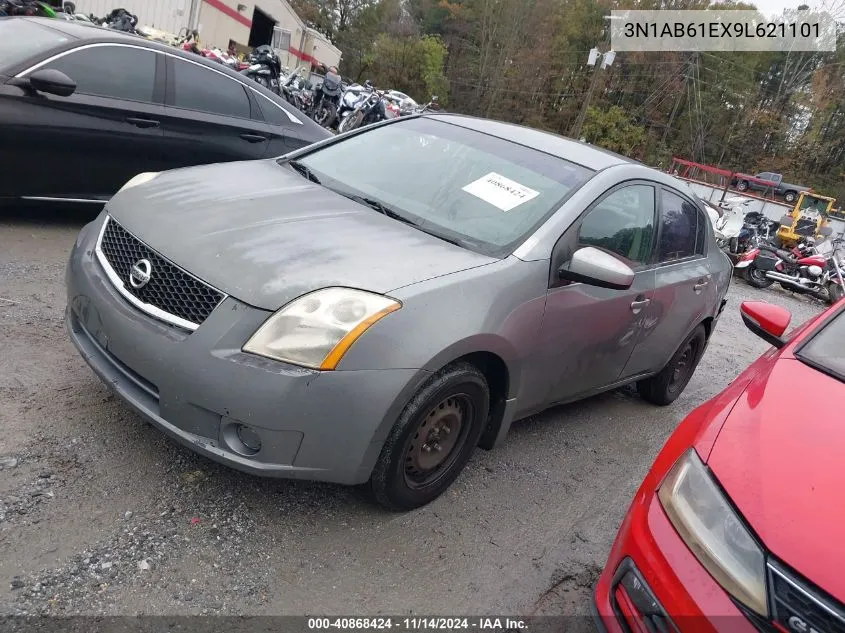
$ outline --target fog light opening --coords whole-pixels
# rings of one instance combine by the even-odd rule
[[[248,426],[238,423],[233,423],[226,426],[223,432],[223,439],[230,449],[236,453],[247,457],[255,455],[262,449],[262,441],[258,431]]]

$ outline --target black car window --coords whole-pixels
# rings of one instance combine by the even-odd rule
[[[231,78],[196,64],[173,59],[174,87],[173,105],[181,108],[212,113],[230,117],[250,119],[250,106],[248,97],[242,84]]]
[[[698,231],[699,213],[693,203],[671,192],[662,190],[661,195],[661,224],[658,248],[658,257],[660,262],[669,262],[693,256],[696,252],[696,244]],[[701,249],[704,245],[702,240]]]
[[[124,100],[143,102],[152,102],[155,82],[156,64],[156,53],[149,50],[119,46],[94,46],[73,51],[46,64],[44,68],[55,69],[65,74],[77,83],[76,93],[101,96]]]
[[[285,111],[282,110],[282,106],[276,104],[258,94],[254,94],[255,98],[265,121],[272,125],[285,126],[289,126],[293,123],[288,116]]]
[[[10,20],[0,20],[0,71],[13,67],[41,53],[75,39],[60,32],[26,20]]]
[[[621,258],[631,267],[637,267],[648,263],[652,252],[655,220],[654,188],[647,185],[630,185],[612,192],[599,202],[595,206],[583,219],[579,228],[578,241],[579,246],[593,246],[611,253]]]

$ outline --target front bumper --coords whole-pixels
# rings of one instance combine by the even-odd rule
[[[95,238],[101,219],[84,228],[71,254],[66,274],[68,305],[65,322],[71,339],[96,374],[145,419],[194,451],[238,469],[259,475],[329,481],[353,485],[367,481],[389,430],[417,388],[429,374],[415,369],[319,372],[242,353],[241,346],[270,314],[229,297],[191,334],[147,316],[128,303],[113,286],[94,255]],[[236,440],[235,425],[246,425],[261,437],[261,449],[252,455]]]
[[[701,565],[671,525],[656,496],[639,491],[621,527],[604,570],[594,592],[595,617],[600,629],[610,633],[645,633],[649,631],[677,631],[751,633],[758,630]]]

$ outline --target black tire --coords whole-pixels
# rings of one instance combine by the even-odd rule
[[[668,405],[675,401],[681,394],[691,378],[703,354],[706,343],[706,332],[703,325],[699,325],[693,332],[682,344],[665,367],[655,376],[637,382],[637,390],[643,399],[655,405],[664,406]]]
[[[762,289],[770,287],[775,281],[765,276],[765,272],[760,270],[752,263],[743,270],[743,277],[748,284],[755,288]]]
[[[845,294],[845,290],[838,284],[833,282],[829,282],[827,287],[828,301],[831,305],[841,300]]]
[[[363,114],[359,111],[353,111],[342,120],[338,128],[338,132],[342,133],[354,130],[358,127],[363,119]]]
[[[796,200],[797,196],[796,192],[789,191],[784,194],[784,201],[790,203],[794,202]]]
[[[317,110],[314,115],[314,121],[323,127],[328,128],[333,125],[337,115],[337,109],[334,103],[328,102],[324,102]]]
[[[747,190],[748,188],[748,184],[745,180],[741,180],[737,182],[736,189],[739,191],[743,192]]]
[[[454,481],[467,463],[485,428],[489,411],[489,389],[484,375],[473,365],[466,363],[456,363],[442,369],[425,383],[406,406],[393,427],[383,447],[369,482],[370,492],[378,503],[392,510],[410,510],[427,504],[442,494]],[[437,457],[447,443],[445,455]],[[439,459],[430,469],[425,467]]]

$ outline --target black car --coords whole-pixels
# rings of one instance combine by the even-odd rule
[[[0,157],[0,202],[31,200],[103,203],[129,179],[141,172],[154,172],[191,165],[273,157],[329,137],[329,133],[276,95],[236,72],[204,58],[134,36],[86,24],[38,18],[0,17]]]

